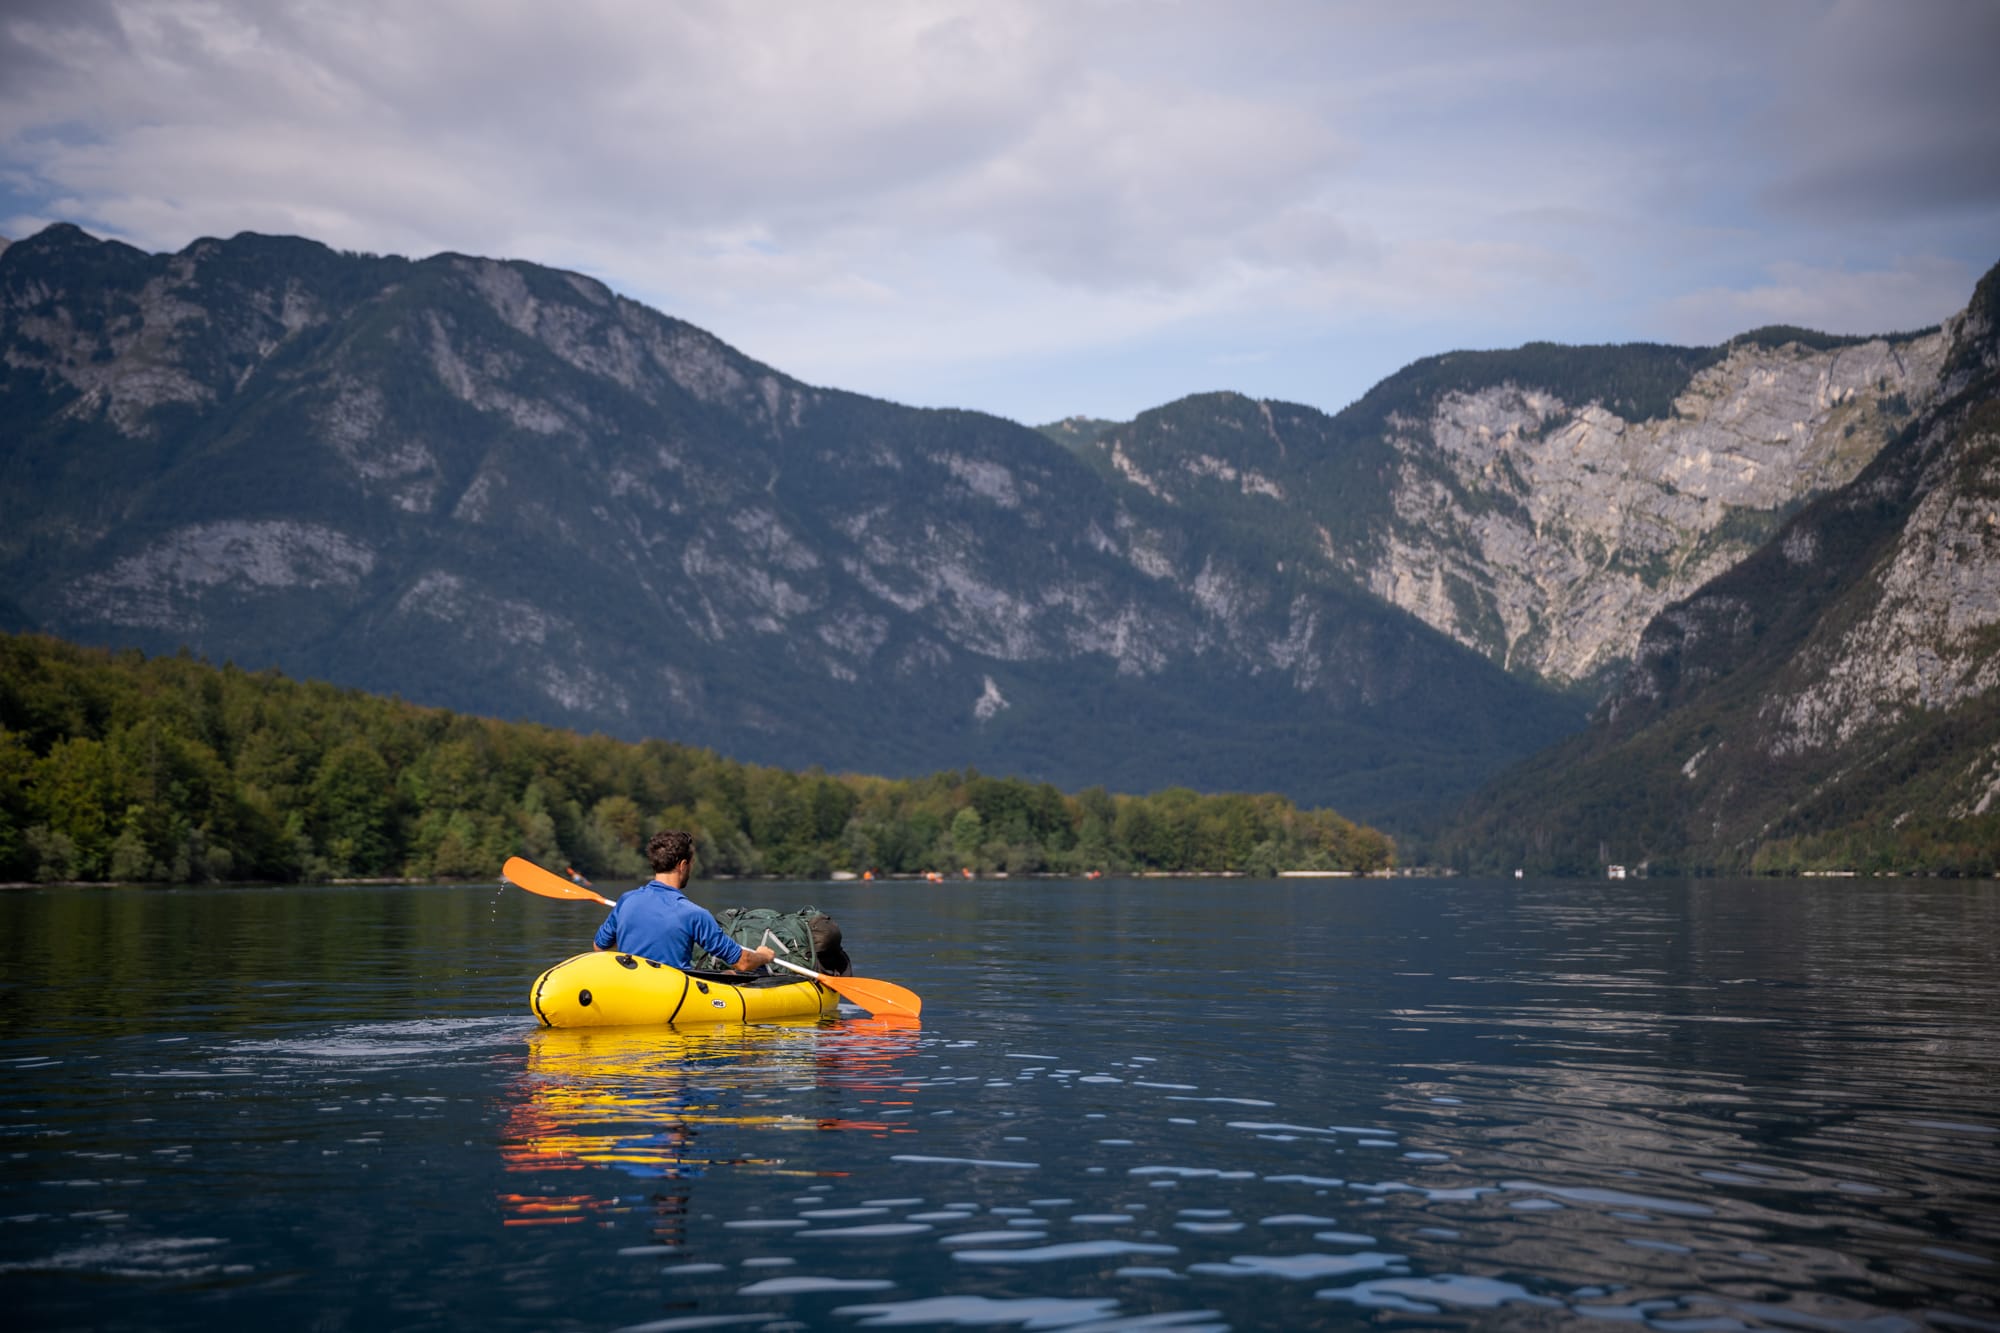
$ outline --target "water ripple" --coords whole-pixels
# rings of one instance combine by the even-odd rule
[[[485,1328],[907,1325],[1087,1329],[1635,1324],[1656,1328],[2000,1328],[2000,1044],[1999,891],[1919,884],[1813,892],[1773,885],[1233,884],[1224,911],[1209,884],[912,892],[831,887],[842,923],[930,998],[923,1025],[888,1031],[853,1020],[710,1030],[537,1031],[520,1008],[522,982],[557,952],[537,915],[459,947],[403,953],[383,942],[447,936],[408,917],[454,910],[451,893],[322,895],[323,912],[380,911],[383,920],[316,975],[277,975],[261,954],[226,984],[176,991],[145,980],[162,967],[190,976],[205,955],[162,947],[180,928],[160,897],[129,900],[156,922],[148,953],[66,978],[38,959],[60,938],[118,939],[110,921],[38,922],[0,894],[0,976],[35,986],[49,1021],[0,1035],[0,1271],[28,1297],[28,1325],[189,1327],[283,1321],[309,1300],[323,1323]],[[290,929],[280,905],[236,897],[219,920],[271,911],[254,938]],[[1121,936],[1106,967],[1103,920],[1147,923],[1145,951]],[[99,911],[98,899],[59,898],[63,913]]]

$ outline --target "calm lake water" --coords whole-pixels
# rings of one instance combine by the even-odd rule
[[[1638,1325],[1666,1329],[2000,1329],[2000,884],[1653,882],[1618,885],[1504,881],[696,885],[707,904],[818,905],[841,920],[859,973],[911,985],[927,1002],[921,1027],[890,1030],[853,1013],[820,1025],[579,1033],[538,1030],[525,1005],[536,972],[587,945],[602,910],[490,887],[7,891],[0,898],[0,1288],[9,1327],[100,1329],[1163,1329]]]

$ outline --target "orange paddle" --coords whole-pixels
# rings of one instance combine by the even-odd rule
[[[915,1019],[920,1017],[922,999],[909,989],[886,981],[848,976],[834,976],[817,972],[781,958],[771,960],[777,966],[813,979],[876,1016],[891,1015]]]
[[[811,978],[874,1015],[890,1015],[914,1019],[920,1016],[922,999],[907,988],[888,982],[865,978],[826,975],[780,959],[773,959],[778,966]],[[529,892],[550,898],[593,901],[615,907],[612,901],[520,857],[511,857],[503,865],[503,879]]]
[[[591,900],[610,906],[616,906],[611,900],[517,856],[509,858],[503,865],[504,879],[527,891],[551,898]]]

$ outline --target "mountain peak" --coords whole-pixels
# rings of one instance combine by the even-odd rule
[[[1044,436],[1068,447],[1079,448],[1095,443],[1102,435],[1128,423],[1079,415],[1074,415],[1035,428]]]
[[[96,247],[112,243],[103,241],[74,223],[56,220],[20,242],[50,249],[69,247]]]
[[[59,221],[51,223],[29,236],[12,241],[1,250],[14,267],[34,263],[49,264],[64,272],[73,271],[76,266],[91,267],[107,264],[122,266],[150,263],[152,258],[136,248],[121,242],[100,239],[73,223]]]

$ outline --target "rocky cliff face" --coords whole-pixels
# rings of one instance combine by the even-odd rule
[[[2000,859],[2000,397],[2000,268],[1985,277],[1967,310],[1945,327],[1924,410],[1851,482],[1808,505],[1755,554],[1656,616],[1592,731],[1481,798],[1459,838],[1469,854],[1506,845],[1509,821],[1540,830],[1542,842],[1515,846],[1516,857],[1588,869],[1593,845],[1604,845],[1612,859],[1735,868],[1813,865],[1991,873]]]
[[[1849,482],[1934,394],[1948,341],[1943,333],[1869,340],[1814,339],[1747,339],[1722,350],[1679,349],[1682,381],[1655,416],[1605,405],[1606,370],[1549,357],[1459,355],[1463,368],[1452,382],[1386,386],[1388,405],[1367,400],[1333,419],[1297,407],[1212,396],[1122,427],[1066,422],[1045,430],[1099,455],[1106,474],[1148,499],[1184,507],[1251,502],[1277,523],[1295,520],[1304,539],[1292,559],[1344,573],[1387,601],[1512,671],[1564,687],[1607,677],[1630,660],[1642,629],[1661,609],[1742,560],[1803,502]]]
[[[2000,486],[2000,417],[1962,423],[1961,457],[1917,502],[1905,527],[1854,595],[1852,623],[1820,629],[1800,652],[1800,685],[1760,709],[1774,755],[1839,749],[1912,713],[1945,711],[2000,687],[2000,514],[1993,502]],[[1788,535],[1787,558],[1802,563],[1818,558],[1817,534],[1803,530]],[[1987,808],[1991,788],[1978,793],[1977,808]]]
[[[1445,396],[1426,420],[1397,419],[1394,443],[1404,458],[1394,499],[1395,517],[1358,567],[1371,590],[1505,665],[1560,684],[1586,680],[1627,663],[1645,626],[1659,610],[1744,559],[1797,503],[1850,482],[1934,391],[1947,339],[1940,333],[1899,342],[1883,340],[1819,351],[1799,345],[1738,347],[1695,376],[1666,419],[1633,422],[1594,403],[1573,404],[1546,390],[1510,385]]]
[[[1988,494],[1996,365],[1995,313],[2000,277],[1989,273],[1966,310],[1947,324],[1930,407],[1855,481],[1804,511],[1759,553],[1668,610],[1648,627],[1629,671],[1603,711],[1613,726],[1639,726],[1774,649],[1793,656],[1784,701],[1767,700],[1758,713],[1777,724],[1766,736],[1772,754],[1797,752],[1852,738],[1902,706],[1949,707],[1991,683],[1979,640],[1994,618],[1989,527],[1999,522]],[[1836,600],[1844,613],[1832,622],[1821,619]]]

